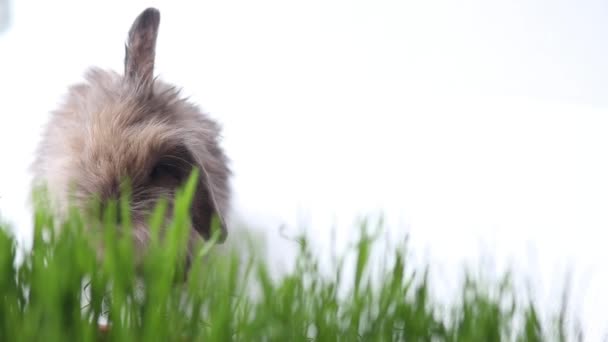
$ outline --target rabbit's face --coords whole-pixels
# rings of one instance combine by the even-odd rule
[[[131,191],[131,215],[136,241],[144,246],[148,239],[147,218],[159,199],[168,199],[171,208],[172,199],[177,189],[182,186],[194,168],[199,169],[199,181],[191,210],[192,237],[210,237],[212,215],[217,214],[221,225],[221,241],[226,237],[225,215],[228,209],[229,191],[228,180],[230,173],[225,155],[219,145],[220,128],[194,105],[183,99],[175,88],[152,77],[155,43],[159,19],[158,11],[150,9],[143,12],[136,20],[130,32],[126,51],[124,75],[94,68],[86,74],[86,82],[70,88],[64,104],[53,113],[38,151],[38,155],[33,167],[36,181],[44,184],[64,210],[68,204],[86,208],[93,198],[99,199],[102,205],[121,196],[121,183],[128,180]]]

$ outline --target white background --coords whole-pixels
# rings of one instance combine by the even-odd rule
[[[25,242],[29,235],[26,199],[29,182],[27,171],[42,126],[70,83],[80,81],[87,66],[94,65],[121,70],[126,32],[135,16],[148,5],[158,6],[162,14],[156,70],[162,78],[179,86],[224,126],[224,144],[235,171],[235,218],[268,233],[270,259],[289,266],[294,246],[278,236],[278,226],[288,224],[288,234],[295,234],[302,218],[321,255],[327,256],[330,228],[336,227],[340,249],[353,237],[352,220],[366,214],[385,213],[394,237],[409,233],[414,254],[433,262],[448,288],[457,285],[461,262],[474,262],[484,253],[493,257],[499,270],[511,264],[522,275],[531,276],[542,307],[555,308],[568,271],[572,271],[573,298],[590,340],[598,340],[606,331],[605,308],[608,303],[608,253],[605,234],[608,223],[608,5],[605,1],[438,1],[339,0],[291,1],[43,1],[20,0],[11,2],[11,26],[0,38],[0,214],[17,225]]]

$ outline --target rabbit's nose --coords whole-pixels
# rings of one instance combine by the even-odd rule
[[[110,200],[114,201],[118,201],[119,200],[121,196],[120,185],[118,181],[114,179],[106,183],[102,188],[101,195],[102,193],[102,198],[107,201]]]
[[[106,201],[100,205],[99,217],[102,222],[107,222],[111,224],[121,225],[125,219],[125,215],[118,201],[110,200],[111,201]]]

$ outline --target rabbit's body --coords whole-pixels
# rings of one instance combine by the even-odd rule
[[[195,106],[182,98],[176,88],[153,77],[155,46],[160,16],[156,9],[147,9],[136,19],[130,32],[126,51],[124,75],[92,67],[86,74],[86,82],[70,87],[64,104],[52,114],[41,141],[33,167],[35,185],[44,185],[61,210],[65,210],[69,205],[83,205],[95,195],[103,201],[119,198],[121,181],[128,179],[132,190],[132,203],[131,212],[137,241],[145,245],[148,232],[145,221],[159,198],[164,197],[171,201],[174,191],[182,185],[194,166],[200,170],[200,179],[191,212],[193,231],[208,239],[212,214],[218,214],[222,228],[222,240],[227,235],[225,218],[229,207],[229,179],[231,172],[228,166],[228,160],[219,144],[220,127]]]

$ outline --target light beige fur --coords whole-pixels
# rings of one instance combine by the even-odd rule
[[[97,196],[102,202],[119,198],[121,181],[128,179],[132,189],[131,215],[136,239],[141,246],[145,245],[148,236],[147,217],[157,200],[163,196],[170,200],[178,186],[182,185],[193,167],[198,168],[201,175],[191,212],[193,238],[210,236],[211,214],[218,214],[222,230],[221,242],[227,236],[226,221],[230,199],[229,179],[231,175],[227,159],[220,145],[220,126],[187,100],[181,97],[177,88],[154,77],[154,58],[160,15],[156,9],[150,8],[142,12],[135,20],[129,34],[126,50],[124,74],[92,67],[86,72],[85,82],[71,86],[62,105],[53,112],[39,145],[33,166],[34,186],[45,186],[62,214],[71,204],[85,209],[90,198]]]

